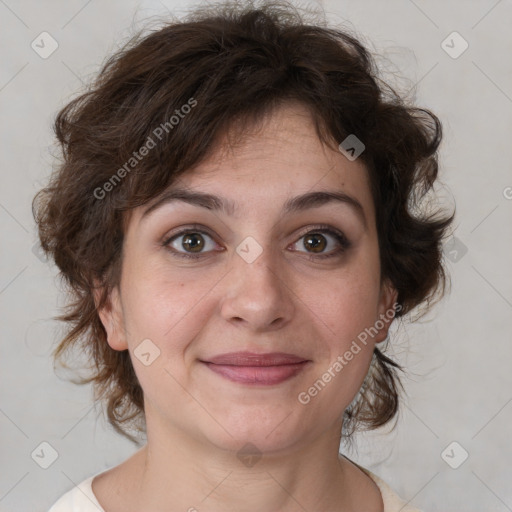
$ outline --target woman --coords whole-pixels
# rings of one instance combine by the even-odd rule
[[[377,77],[369,52],[352,36],[339,30],[309,23],[290,5],[282,2],[256,6],[227,4],[195,10],[188,18],[133,40],[107,62],[90,90],[63,108],[54,125],[64,156],[49,185],[35,197],[34,210],[43,249],[53,257],[74,296],[62,318],[71,326],[54,355],[58,361],[71,349],[83,348],[92,359],[96,398],[105,401],[109,420],[118,432],[144,445],[124,463],[89,478],[60,498],[50,511],[160,512],[171,511],[415,511],[376,475],[339,454],[340,441],[347,444],[356,430],[373,429],[391,422],[399,408],[399,366],[380,351],[392,321],[442,295],[445,281],[440,246],[454,215],[422,212],[420,201],[431,190],[437,175],[437,151],[441,138],[441,124],[432,112],[407,105]]]

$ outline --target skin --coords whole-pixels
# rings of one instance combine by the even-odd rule
[[[303,510],[382,512],[383,506],[379,490],[370,478],[345,458],[338,455],[343,413],[359,390],[368,370],[375,344],[386,339],[389,321],[352,359],[306,406],[298,401],[298,394],[309,389],[361,333],[394,307],[397,292],[381,278],[375,216],[366,169],[360,159],[349,161],[341,152],[331,150],[318,141],[309,112],[299,104],[284,104],[241,144],[215,155],[180,177],[178,185],[226,197],[239,205],[234,216],[178,201],[165,204],[143,217],[146,205],[132,210],[126,225],[120,286],[114,289],[109,305],[99,312],[113,350],[129,350],[144,393],[148,443],[124,463],[94,478],[93,490],[107,512],[127,511],[269,511],[292,512]],[[283,383],[264,387],[234,383],[216,374],[199,361],[218,354],[240,351],[293,353],[313,361],[303,371]],[[295,195],[318,190],[342,191],[361,202],[367,225],[350,205],[331,202],[283,217],[282,204]],[[194,223],[207,227],[209,232],[201,231],[205,245],[202,258],[196,260],[177,257],[162,243],[180,228]],[[352,245],[342,253],[322,260],[307,259],[317,254],[304,244],[307,233],[318,233],[320,222],[342,231]],[[256,239],[263,252],[250,264],[235,251],[248,235]],[[143,339],[150,339],[161,354],[147,367],[133,353]],[[236,454],[248,441],[257,447],[262,456],[253,466],[244,465]],[[321,254],[333,254],[340,245],[332,235],[320,232],[326,245]],[[174,250],[185,253],[183,234],[172,242]]]

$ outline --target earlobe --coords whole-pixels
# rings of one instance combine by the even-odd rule
[[[128,348],[125,334],[123,326],[123,317],[118,288],[116,285],[112,290],[109,295],[107,302],[102,306],[97,309],[98,314],[105,330],[107,334],[107,341],[110,347],[115,350],[122,351]],[[102,290],[96,289],[94,291],[95,300],[96,304],[99,304],[99,296]]]
[[[387,337],[389,329],[395,315],[395,311],[397,303],[398,293],[392,283],[387,279],[382,285],[377,317],[375,326],[378,330],[378,334],[374,337],[374,341],[377,343],[384,341]]]

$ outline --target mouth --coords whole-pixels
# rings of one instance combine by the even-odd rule
[[[279,353],[272,353],[260,354],[248,352],[238,352],[219,355],[200,362],[205,365],[213,372],[228,380],[235,382],[252,385],[273,385],[281,383],[295,376],[303,370],[311,361],[302,357],[293,354]]]

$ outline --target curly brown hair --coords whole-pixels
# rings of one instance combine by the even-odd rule
[[[90,360],[92,373],[79,382],[94,384],[95,400],[106,402],[107,418],[116,431],[138,443],[128,430],[134,426],[139,433],[145,431],[143,394],[127,350],[118,351],[111,349],[97,310],[108,304],[109,292],[119,283],[126,213],[158,196],[183,173],[205,159],[216,149],[219,138],[236,125],[238,137],[288,99],[298,101],[310,110],[319,139],[335,151],[347,136],[354,133],[366,146],[360,157],[367,168],[375,207],[382,279],[389,279],[398,292],[399,317],[421,305],[427,309],[444,294],[447,277],[443,267],[441,243],[455,214],[422,209],[425,197],[432,192],[438,173],[437,151],[442,137],[442,124],[432,112],[409,104],[378,76],[374,58],[355,35],[320,21],[308,24],[307,15],[285,0],[260,3],[229,2],[197,8],[181,20],[166,20],[164,26],[145,34],[143,29],[109,58],[89,88],[59,111],[53,126],[63,155],[48,184],[34,198],[33,209],[42,248],[54,260],[71,296],[65,312],[57,317],[70,327],[53,353],[54,362],[63,361],[68,350],[81,348]],[[357,397],[344,412],[344,438],[361,429],[372,430],[387,423],[398,413],[400,379],[397,371],[403,368],[375,347],[371,367]],[[138,152],[157,134],[158,142],[139,159]]]

